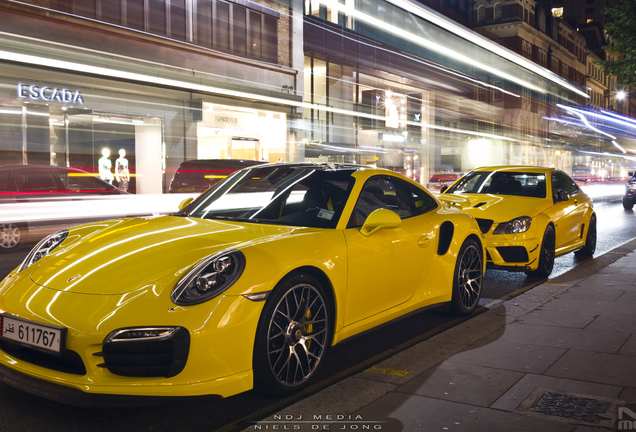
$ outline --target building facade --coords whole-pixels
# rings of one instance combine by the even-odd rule
[[[397,170],[424,184],[437,171],[464,171],[480,165],[519,163],[552,166],[572,170],[575,151],[567,129],[549,121],[558,105],[584,106],[588,97],[584,88],[587,50],[567,24],[554,20],[532,0],[524,0],[522,8],[510,1],[496,3],[451,2],[457,14],[465,16],[470,4],[488,38],[420,3],[398,0],[330,1],[218,0],[35,0],[28,2],[0,1],[0,41],[0,162],[76,166],[97,174],[105,150],[113,161],[124,150],[133,174],[130,190],[137,193],[165,193],[176,167],[186,159],[240,158],[270,161],[354,162]],[[548,37],[549,31],[559,35],[560,44]],[[489,37],[498,31],[497,43]]]
[[[124,150],[132,172],[131,191],[141,193],[160,193],[166,190],[173,172],[183,160],[202,158],[244,158],[260,160],[288,160],[289,121],[301,99],[296,93],[302,57],[294,58],[294,45],[302,46],[292,31],[294,18],[291,7],[269,2],[181,1],[77,1],[0,2],[2,53],[0,80],[0,159],[2,163],[71,165],[97,173],[98,160],[107,149],[114,160],[120,150]]]

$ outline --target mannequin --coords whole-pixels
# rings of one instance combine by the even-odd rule
[[[111,171],[112,163],[110,159],[109,160],[110,155],[110,151],[107,147],[102,150],[102,157],[98,160],[99,174],[101,179],[111,184],[114,178],[114,177]]]
[[[119,188],[124,191],[128,191],[130,177],[128,165],[128,161],[125,157],[126,153],[125,149],[119,149],[119,157],[115,163],[115,174],[118,185]]]

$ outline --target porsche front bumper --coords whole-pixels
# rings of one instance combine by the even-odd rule
[[[155,287],[145,287],[134,292],[121,295],[89,295],[57,291],[34,284],[21,274],[0,284],[0,307],[6,314],[46,325],[66,327],[63,355],[59,356],[18,345],[8,340],[0,341],[0,381],[41,396],[78,405],[98,404],[110,395],[133,397],[216,395],[226,397],[251,389],[253,385],[252,358],[255,332],[264,302],[253,302],[241,296],[223,295],[197,306],[177,307]],[[178,328],[171,347],[162,346],[170,352],[152,352],[160,345],[134,342],[105,343],[113,331],[124,329],[153,328]],[[4,290],[9,283],[20,283],[21,289]],[[132,353],[134,359],[122,363],[120,359]],[[158,359],[165,362],[156,369]]]

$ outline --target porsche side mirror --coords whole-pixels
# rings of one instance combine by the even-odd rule
[[[561,189],[557,189],[554,193],[554,199],[555,203],[558,202],[567,201],[570,199],[570,195],[566,191]]]
[[[361,228],[361,233],[365,236],[369,236],[382,229],[389,229],[398,227],[401,223],[401,218],[393,211],[386,209],[376,209],[368,216]]]
[[[190,204],[194,199],[195,198],[189,197],[182,201],[178,206],[179,210],[182,210]]]
[[[444,193],[448,188],[449,187],[445,185],[441,187],[440,192],[440,193]]]

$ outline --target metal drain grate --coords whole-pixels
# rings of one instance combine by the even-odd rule
[[[593,423],[598,423],[602,420],[601,415],[606,411],[611,402],[550,392],[546,392],[530,409],[536,412],[578,420]]]

